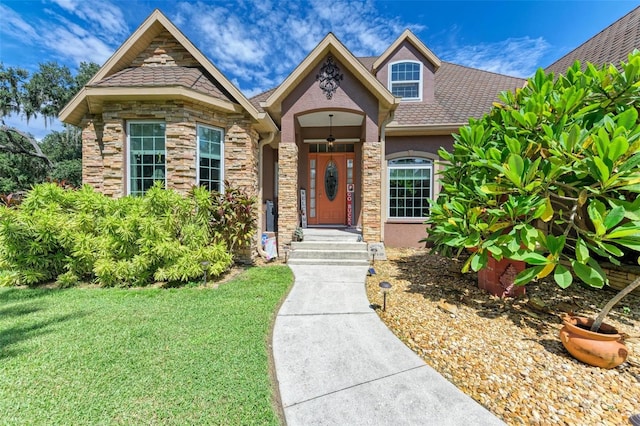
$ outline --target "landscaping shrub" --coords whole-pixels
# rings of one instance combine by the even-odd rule
[[[231,187],[228,181],[225,181],[225,194],[212,192],[211,197],[211,204],[208,205],[211,216],[209,222],[214,238],[218,241],[225,241],[231,250],[235,252],[245,249],[249,246],[255,233],[256,225],[255,221],[256,213],[255,215],[256,198],[250,196],[245,192],[237,188]]]
[[[501,94],[501,104],[496,104],[490,113],[460,129],[451,152],[441,150],[440,155],[447,163],[441,175],[442,192],[431,208],[429,239],[437,252],[449,253],[469,248],[474,249],[463,269],[476,271],[486,267],[488,256],[521,260],[531,265],[516,277],[517,285],[552,275],[562,288],[572,284],[572,272],[590,286],[603,287],[608,280],[598,261],[602,258],[618,265],[626,253],[636,259],[640,251],[640,125],[638,113],[640,101],[640,52],[636,50],[619,69],[612,65],[598,69],[589,63],[584,70],[577,62],[563,75],[546,74],[540,69],[522,89]]]
[[[208,276],[215,277],[226,271],[233,261],[231,250],[248,243],[255,229],[252,217],[254,200],[233,187],[223,195],[196,187],[186,196],[164,189],[158,183],[142,197],[108,198],[86,185],[78,190],[64,189],[53,183],[44,183],[36,186],[28,192],[21,205],[14,208],[0,206],[0,285],[31,285],[54,280],[62,287],[70,287],[83,280],[93,280],[104,286],[141,286],[157,281],[174,281],[185,282],[201,279],[206,268]]]

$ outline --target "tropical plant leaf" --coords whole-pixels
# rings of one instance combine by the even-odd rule
[[[563,289],[567,288],[571,285],[573,281],[573,277],[571,273],[567,268],[562,265],[557,265],[554,274],[554,279],[557,284]]]

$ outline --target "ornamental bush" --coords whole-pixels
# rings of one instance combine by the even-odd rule
[[[574,274],[590,286],[601,287],[608,282],[599,262],[605,259],[616,265],[624,258],[636,260],[640,250],[640,124],[638,116],[640,101],[640,52],[635,51],[617,68],[613,65],[597,68],[590,64],[583,70],[577,61],[564,75],[545,74],[541,68],[520,90],[502,93],[490,113],[460,129],[451,152],[441,150],[440,155],[447,162],[441,175],[442,191],[436,202],[432,203],[428,238],[437,253],[458,253],[465,248],[475,248],[462,269],[476,271],[486,266],[489,254],[498,259],[505,257],[526,262],[529,267],[518,275],[515,282],[519,285],[552,275],[559,286],[568,287]]]
[[[45,183],[36,186],[28,192],[22,204],[14,207],[0,206],[0,285],[33,285],[54,280],[62,287],[72,286],[81,281],[92,280],[104,286],[135,286],[146,285],[155,281],[172,281],[185,282],[201,279],[206,268],[208,276],[215,277],[227,270],[234,260],[230,249],[249,242],[256,229],[252,218],[238,216],[237,211],[252,213],[252,198],[242,195],[241,191],[230,187],[231,198],[202,188],[195,188],[186,196],[162,188],[159,184],[150,189],[143,197],[128,197],[113,199],[98,193],[90,186],[84,186],[78,190],[64,189],[55,183]],[[220,232],[219,217],[228,218],[226,224],[231,224],[234,231]]]

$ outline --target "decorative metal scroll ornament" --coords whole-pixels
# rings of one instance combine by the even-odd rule
[[[344,77],[339,68],[335,63],[333,58],[330,54],[320,69],[320,73],[316,75],[316,81],[319,81],[319,86],[329,100],[330,100],[340,84],[340,80]]]

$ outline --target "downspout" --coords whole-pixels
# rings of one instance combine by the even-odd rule
[[[257,252],[265,261],[268,257],[267,253],[263,250],[261,242],[262,230],[263,216],[262,212],[263,212],[262,206],[263,202],[263,150],[264,146],[271,143],[275,136],[275,132],[269,132],[265,138],[259,140],[258,145],[258,199],[260,203],[260,207],[258,210],[258,214],[257,233],[258,237]]]
[[[386,119],[382,122],[380,135],[381,149],[381,157],[380,155],[381,167],[380,169],[382,174],[381,179],[381,194],[380,194],[382,202],[380,204],[382,210],[380,216],[381,241],[384,242],[384,233],[385,235],[384,224],[386,219],[387,203],[387,197],[385,196],[387,191],[386,168],[386,127],[390,122],[394,120],[395,110],[391,110]]]

